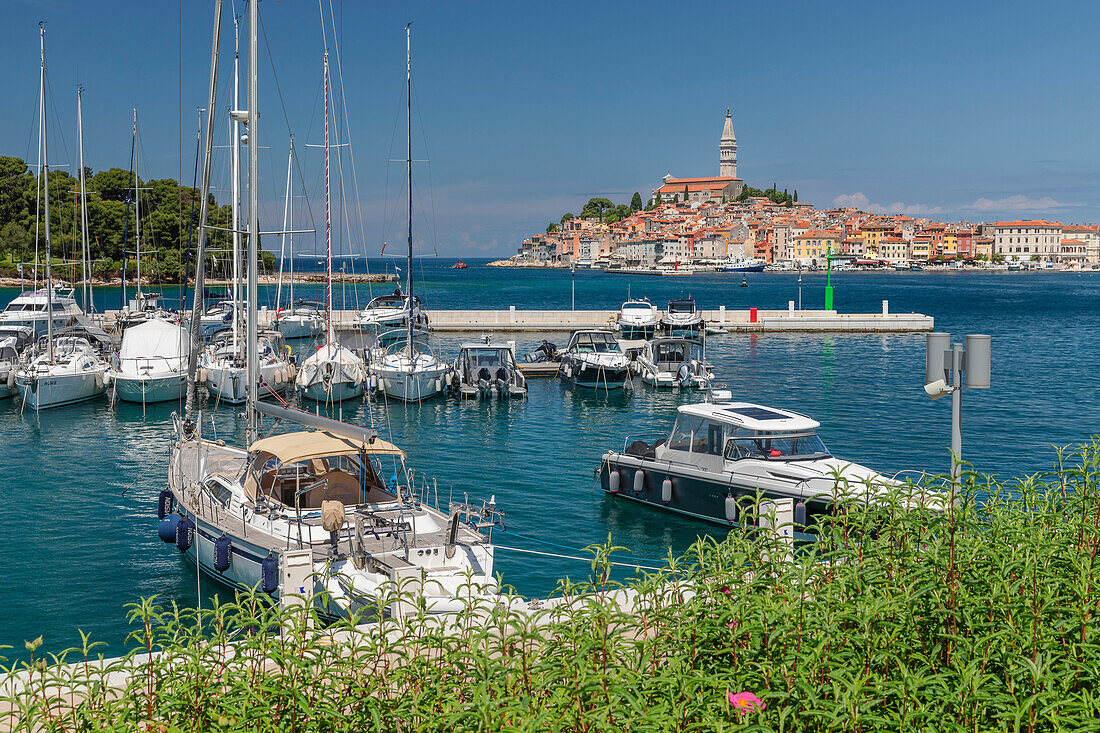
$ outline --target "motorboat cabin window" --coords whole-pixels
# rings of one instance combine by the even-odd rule
[[[502,353],[500,349],[470,349],[467,353],[467,357],[469,366],[476,367],[495,367],[503,364]]]
[[[578,333],[575,345],[575,351],[578,353],[622,353],[619,344],[613,334],[596,332],[598,333]]]
[[[651,304],[645,303],[629,302],[624,304],[621,309],[623,311],[637,311],[643,313],[650,313],[652,308]]]
[[[210,478],[205,482],[205,487],[212,499],[220,504],[224,507],[228,508],[232,497],[232,493],[228,486],[225,485],[223,481],[217,478]]]
[[[682,300],[671,300],[668,305],[668,309],[669,313],[684,313],[688,314],[697,312],[694,300],[690,299],[684,299]]]
[[[657,363],[680,363],[686,361],[685,355],[686,345],[681,343],[673,343],[666,342],[657,344]]]
[[[749,436],[731,438],[726,445],[725,457],[729,460],[740,460],[746,458],[789,461],[794,460],[810,460],[831,457],[820,436],[813,432],[783,434],[766,432],[759,432]]]
[[[682,413],[678,418],[669,439],[667,447],[672,450],[687,451],[700,454],[722,455],[725,426],[720,423]]]

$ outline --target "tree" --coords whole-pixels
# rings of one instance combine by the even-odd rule
[[[630,208],[631,212],[636,212],[642,210],[642,201],[639,192],[635,192],[631,200],[630,204]]]
[[[684,199],[683,199],[686,203],[689,199],[689,190],[688,185],[685,185],[683,193],[684,195]]]
[[[552,222],[547,225],[546,230],[546,234],[550,234],[558,231],[558,225]]]
[[[793,199],[794,203],[798,203],[798,193],[796,188],[793,195]]]
[[[605,198],[592,198],[583,206],[581,214],[581,218],[589,218],[598,217],[602,219],[602,212],[615,206],[611,201]]]
[[[674,197],[673,203],[676,204],[680,203],[679,202],[679,194],[676,194]]]

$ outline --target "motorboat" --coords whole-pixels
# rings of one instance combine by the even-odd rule
[[[686,298],[674,299],[669,301],[667,310],[660,322],[663,329],[668,336],[693,337],[705,330],[706,324],[698,313],[694,299],[690,296]]]
[[[105,377],[112,358],[112,342],[104,332],[92,326],[72,326],[57,331],[52,340],[47,336],[41,337],[35,351],[16,369],[15,384],[24,407],[37,411],[82,402],[102,395],[105,391]]]
[[[714,269],[718,272],[763,272],[766,265],[766,263],[751,257],[745,258],[734,258],[730,257],[720,262]]]
[[[245,402],[247,393],[247,378],[246,373],[247,351],[244,339],[228,328],[214,335],[199,357],[199,381],[204,383],[208,392],[221,403],[238,404]],[[293,383],[296,373],[296,367],[290,356],[290,350],[280,333],[274,330],[259,330],[257,337],[257,364],[258,384],[262,396],[273,396],[283,392],[289,383]]]
[[[190,333],[186,327],[161,319],[152,319],[127,328],[124,332],[116,366],[108,371],[107,380],[113,394],[120,400],[144,404],[180,400],[186,388],[190,340]]]
[[[462,344],[458,357],[454,363],[450,384],[452,390],[463,398],[500,396],[505,397],[521,397],[527,394],[526,379],[517,367],[514,350],[514,343],[494,344],[489,337],[482,341]]]
[[[709,389],[713,380],[713,374],[704,356],[703,344],[699,340],[674,337],[659,337],[649,341],[639,351],[633,363],[635,372],[639,374],[643,382],[656,388]]]
[[[0,326],[0,400],[16,394],[15,379],[16,370],[21,356],[26,348],[34,344],[35,336],[34,329],[28,326]]]
[[[561,354],[555,344],[544,339],[539,346],[532,351],[524,355],[524,362],[531,364],[550,363],[560,361]]]
[[[422,313],[420,299],[415,296],[407,296],[398,287],[394,293],[373,298],[364,309],[354,316],[353,323],[357,328],[374,329],[379,333],[408,327],[410,319],[416,327],[427,325],[427,315]]]
[[[432,346],[426,334],[416,333],[410,337],[407,328],[399,331],[381,335],[379,339],[388,344],[368,367],[372,376],[371,383],[378,391],[386,396],[405,402],[418,402],[440,395],[450,381],[451,365],[444,360]]]
[[[613,332],[603,329],[589,329],[575,331],[562,355],[558,372],[563,381],[578,387],[609,391],[631,388],[631,363],[629,358],[622,350]]]
[[[285,339],[303,339],[314,338],[324,333],[326,326],[325,313],[319,305],[305,301],[299,300],[293,304],[278,311],[274,320],[274,327],[282,334]]]
[[[653,440],[654,435],[628,437],[622,452],[608,452],[603,456],[599,478],[604,492],[655,507],[728,526],[735,525],[759,495],[764,499],[794,499],[796,524],[810,528],[820,515],[831,513],[842,498],[855,498],[866,501],[884,497],[904,484],[864,466],[832,456],[817,433],[820,423],[800,413],[751,403],[733,401],[729,392],[714,392],[712,401],[680,406],[671,432]]]
[[[75,300],[73,288],[55,282],[52,289],[46,288],[22,292],[11,301],[0,314],[0,327],[9,326],[25,326],[34,329],[35,333],[40,336],[46,333],[49,319],[48,312],[52,314],[52,328],[61,329],[73,324],[82,313]]]
[[[621,305],[617,326],[622,338],[629,340],[649,339],[653,337],[659,322],[659,314],[657,308],[646,299],[631,299]]]
[[[468,265],[463,261],[459,260],[453,266],[452,264],[452,269],[467,269]]]

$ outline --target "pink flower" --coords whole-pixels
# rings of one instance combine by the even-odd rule
[[[722,586],[720,590],[723,594],[729,595],[730,593],[730,589],[726,586]]]
[[[736,629],[739,625],[738,621],[732,620],[734,621],[730,621],[727,625],[727,628],[732,629]]]
[[[766,707],[766,703],[751,692],[746,691],[735,694],[727,691],[727,698],[729,702],[739,714],[745,714],[751,712],[762,711]]]

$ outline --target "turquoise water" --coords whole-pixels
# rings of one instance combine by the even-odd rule
[[[0,643],[18,647],[1,655],[22,657],[23,641],[44,634],[47,652],[78,644],[80,627],[118,652],[129,629],[122,604],[157,593],[163,602],[190,604],[222,591],[204,580],[197,591],[195,572],[156,537],[155,497],[163,486],[173,404],[147,408],[124,403],[111,408],[105,399],[40,414],[20,413],[18,400],[0,402]],[[719,528],[604,497],[594,488],[593,475],[602,451],[621,447],[627,434],[667,429],[679,403],[696,398],[638,388],[633,396],[601,396],[570,391],[553,380],[532,380],[528,401],[465,402],[439,400],[418,406],[362,404],[344,407],[343,419],[362,424],[371,422],[409,452],[411,466],[438,479],[441,493],[497,499],[512,534],[497,537],[501,545],[574,554],[538,541],[578,548],[611,538],[636,557],[656,558],[685,549],[696,536]],[[933,314],[939,330],[993,335],[993,389],[964,394],[964,456],[983,472],[1012,477],[1049,468],[1054,446],[1074,443],[1100,432],[1100,408],[1096,399],[1100,353],[1100,274],[842,273],[834,276],[837,308],[845,312],[877,312],[888,298],[893,310]],[[821,421],[823,438],[833,452],[890,473],[905,468],[946,468],[950,401],[931,402],[923,393],[923,335],[728,335],[710,339],[707,352],[720,378],[740,398],[801,410]],[[739,274],[664,278],[617,276],[579,270],[576,274],[577,305],[586,308],[614,308],[630,294],[647,295],[656,303],[691,292],[701,306],[781,308],[797,296],[797,274],[757,274],[741,289]],[[416,285],[430,307],[569,308],[570,272],[487,269],[449,270],[449,263],[417,265]],[[500,550],[497,567],[505,581],[528,595],[546,594],[562,576],[584,576],[585,564]],[[240,440],[245,426],[234,409],[223,405],[212,413],[218,436]],[[803,275],[803,301],[806,308],[822,306],[824,274]],[[440,337],[443,352],[452,358],[469,334]],[[518,334],[519,351],[535,346],[542,334]],[[118,290],[102,289],[96,297],[114,306]],[[15,294],[0,290],[0,303]]]

